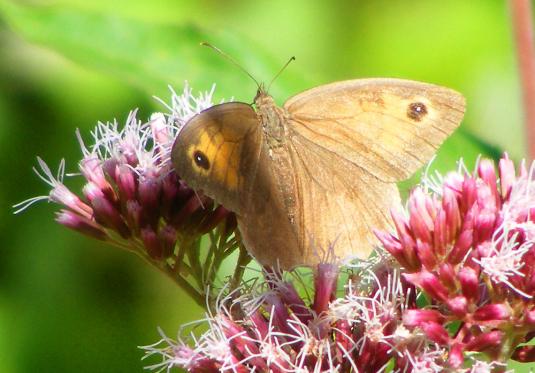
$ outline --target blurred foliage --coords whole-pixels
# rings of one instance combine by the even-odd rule
[[[200,317],[202,312],[165,278],[143,264],[137,258],[65,230],[53,222],[53,207],[41,205],[19,216],[12,216],[10,205],[48,190],[30,171],[38,154],[54,166],[65,156],[69,171],[74,172],[80,155],[73,131],[79,127],[86,136],[97,120],[125,120],[129,110],[138,107],[142,118],[148,118],[151,112],[165,110],[151,96],[168,97],[168,83],[178,91],[187,79],[195,90],[208,90],[213,82],[219,84],[215,95],[251,102],[256,88],[252,81],[223,58],[198,44],[207,40],[230,54],[260,81],[268,82],[291,55],[298,58],[277,80],[270,91],[280,103],[305,88],[340,79],[386,76],[410,78],[444,85],[465,93],[469,108],[462,128],[446,142],[433,166],[443,171],[452,168],[461,156],[470,167],[480,153],[494,157],[505,149],[517,160],[525,154],[517,74],[506,3],[502,1],[474,0],[431,1],[385,0],[314,2],[304,0],[263,2],[162,0],[146,1],[120,0],[80,0],[16,1],[0,0],[0,166],[5,175],[0,179],[0,229],[2,257],[0,264],[0,372],[142,371],[141,352],[135,347],[158,340],[156,326],[160,326],[172,337],[180,324]]]

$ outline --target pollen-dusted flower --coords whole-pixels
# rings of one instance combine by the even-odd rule
[[[38,200],[47,200],[60,204],[62,208],[57,215],[57,221],[67,227],[139,255],[147,261],[166,273],[201,304],[205,304],[205,291],[213,282],[223,259],[239,247],[241,256],[237,276],[243,272],[242,266],[248,262],[249,258],[235,235],[236,219],[233,214],[201,193],[193,190],[184,183],[170,162],[170,149],[181,127],[189,118],[212,105],[213,89],[197,97],[192,96],[191,90],[187,85],[182,94],[178,95],[173,91],[169,114],[154,113],[147,123],[137,120],[136,111],[131,112],[124,126],[117,123],[99,123],[92,133],[93,145],[88,148],[77,131],[83,155],[78,167],[86,182],[81,195],[73,193],[64,183],[65,161],[61,161],[57,176],[53,173],[42,159],[37,158],[41,171],[33,169],[52,189],[48,195],[30,199],[15,206],[18,213]],[[211,243],[207,254],[200,254],[200,238],[207,233]]]
[[[425,356],[421,351],[423,336],[417,333],[411,333],[403,324],[401,316],[405,308],[415,306],[412,285],[401,280],[398,273],[382,266],[374,273],[369,269],[357,270],[353,267],[345,269],[333,263],[321,263],[312,271],[313,282],[304,270],[282,274],[271,270],[264,272],[264,282],[253,287],[240,289],[240,296],[220,300],[215,314],[207,314],[206,319],[200,322],[206,324],[208,330],[200,336],[180,331],[178,343],[165,337],[156,344],[145,347],[146,357],[159,355],[163,362],[147,367],[156,370],[162,370],[180,367],[192,372],[348,372],[378,372],[386,369],[392,359],[403,357],[403,369],[411,364],[407,357],[423,360]],[[192,358],[184,360],[185,355]],[[357,284],[353,281],[360,278]]]
[[[506,153],[499,162],[497,174],[492,161],[482,159],[473,174],[460,167],[459,171],[447,175],[441,184],[427,180],[423,187],[416,188],[409,197],[407,215],[393,211],[396,233],[376,232],[384,247],[402,267],[403,278],[429,296],[428,306],[403,310],[403,322],[410,330],[418,330],[426,336],[429,346],[436,345],[443,350],[445,366],[451,368],[461,368],[468,352],[477,352],[485,355],[499,367],[512,357],[524,361],[533,361],[533,347],[518,347],[520,343],[528,342],[534,334],[535,326],[532,321],[532,313],[535,308],[535,214],[535,202],[534,165],[528,172],[523,163],[518,173]]]

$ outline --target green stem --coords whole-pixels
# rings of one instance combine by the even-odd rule
[[[205,284],[209,282],[208,281],[210,274],[211,266],[212,266],[217,249],[217,242],[216,244],[217,239],[216,235],[213,234],[213,232],[210,232],[209,235],[210,242],[210,246],[203,267],[203,281]]]
[[[178,274],[182,272],[183,267],[186,265],[183,260],[186,252],[186,249],[189,244],[188,242],[181,242],[183,243],[179,245],[177,254],[174,256],[175,263],[173,268],[174,272]],[[191,274],[191,267],[190,269],[188,265],[188,273]]]
[[[136,254],[143,260],[151,266],[156,268],[162,272],[175,283],[183,290],[202,308],[206,309],[206,301],[203,295],[185,279],[178,273],[177,274],[175,270],[176,264],[173,268],[167,264],[160,261],[156,261],[146,256],[143,252],[137,251]]]
[[[201,307],[204,309],[207,307],[206,300],[203,293],[201,293],[186,280],[181,276],[174,273],[173,267],[167,266],[166,267],[167,270],[162,271],[170,278],[182,289]]]
[[[186,249],[186,253],[190,266],[192,270],[192,275],[195,281],[200,289],[205,289],[205,284],[203,280],[203,273],[201,265],[199,260],[200,252],[200,240],[195,240],[188,245]]]
[[[250,263],[252,259],[245,248],[241,243],[239,249],[239,255],[237,263],[232,279],[230,287],[230,291],[237,289],[241,283],[246,266]]]

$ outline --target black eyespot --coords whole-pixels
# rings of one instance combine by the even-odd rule
[[[409,105],[407,109],[407,116],[411,119],[416,121],[420,121],[424,117],[426,116],[428,112],[427,108],[425,104],[420,102],[414,102]]]
[[[195,151],[193,155],[194,161],[197,166],[206,170],[210,169],[210,163],[206,155],[202,152],[198,150],[196,151]]]

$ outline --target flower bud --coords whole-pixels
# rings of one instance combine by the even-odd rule
[[[403,267],[407,268],[411,268],[410,264],[407,261],[405,257],[405,252],[402,245],[397,238],[386,232],[374,229],[374,233],[381,242],[384,247]]]
[[[452,291],[456,290],[457,284],[456,279],[456,275],[457,275],[454,268],[451,264],[447,263],[444,263],[439,266],[438,271],[439,280],[440,280],[442,284],[446,286],[450,291]]]
[[[445,328],[440,324],[433,322],[423,323],[420,327],[424,332],[428,338],[432,341],[441,345],[446,345],[449,343],[450,339],[449,335]]]
[[[101,189],[94,183],[92,182],[88,182],[83,188],[82,192],[89,202],[93,201],[97,197],[101,198],[105,198],[105,196]]]
[[[500,199],[497,188],[496,175],[493,161],[489,159],[483,159],[479,161],[478,169],[478,173],[480,178],[488,185],[490,193],[491,193],[497,203],[499,203]]]
[[[159,239],[156,233],[153,229],[149,227],[145,227],[140,230],[141,238],[145,247],[146,252],[148,253],[151,258],[160,260],[164,257],[163,248]]]
[[[314,304],[313,308],[317,315],[320,314],[328,309],[328,305],[335,293],[338,277],[338,267],[336,264],[326,263],[321,263],[317,265],[314,279],[315,283],[315,287]]]
[[[475,337],[470,341],[466,345],[465,350],[470,351],[477,351],[481,352],[482,351],[500,346],[503,342],[504,332],[497,330],[485,333],[484,333]]]
[[[516,348],[516,349],[513,353],[511,358],[516,361],[524,363],[535,362],[535,346],[531,346],[529,345],[527,346],[523,346]]]
[[[398,239],[403,249],[404,255],[404,260],[407,264],[406,266],[407,270],[412,271],[418,270],[420,268],[421,264],[417,257],[415,249],[415,242],[413,238],[409,232],[409,228],[406,223],[404,217],[399,213],[395,211],[391,211],[391,215],[398,234]]]
[[[113,183],[117,183],[118,177],[116,173],[117,168],[119,164],[119,163],[116,158],[109,158],[111,159],[106,159],[102,164],[102,169],[103,173],[108,179],[113,181]]]
[[[450,242],[454,240],[457,235],[462,223],[461,214],[458,203],[457,198],[454,192],[450,189],[445,188],[443,193],[442,208],[446,215],[445,222],[445,238],[446,242]]]
[[[430,243],[419,241],[421,240],[417,239],[416,244],[416,248],[418,255],[418,257],[425,268],[429,270],[433,270],[437,263],[437,259],[434,251]]]
[[[138,233],[141,226],[146,226],[147,224],[142,223],[142,208],[137,200],[128,200],[126,203],[126,219],[129,227],[133,232]]]
[[[176,204],[183,198],[189,198],[189,196],[193,194],[193,190],[186,188],[184,183],[179,179],[178,175],[174,172],[167,174],[162,180],[161,185],[161,204],[160,206],[162,213],[165,217],[169,217],[171,213],[171,210],[177,208]],[[188,193],[185,197],[182,193],[178,193],[181,187]]]
[[[453,368],[459,368],[463,365],[464,361],[464,357],[463,350],[464,346],[462,344],[458,343],[454,343],[452,347],[450,349],[448,359],[448,365],[449,365]]]
[[[124,239],[129,238],[131,234],[130,230],[117,210],[106,198],[97,197],[92,201],[92,205],[94,212],[95,220],[100,224],[106,227],[113,229],[119,233]]]
[[[462,231],[449,255],[447,260],[449,264],[455,265],[460,263],[464,258],[468,252],[472,245],[473,237],[473,229],[468,229]]]
[[[137,188],[133,170],[129,166],[125,165],[119,165],[116,170],[117,180],[117,184],[122,201],[134,200],[136,198],[136,194]]]
[[[177,233],[175,229],[170,225],[166,225],[159,229],[158,237],[162,247],[162,256],[165,258],[170,257],[174,252],[177,239]]]
[[[290,329],[287,322],[291,318],[284,304],[281,300],[276,294],[272,293],[268,293],[265,297],[265,302],[269,310],[273,316],[273,324],[278,327],[281,332],[286,333],[291,333]]]
[[[515,181],[515,168],[513,162],[509,158],[506,152],[503,157],[500,159],[499,164],[500,186],[501,190],[501,195],[503,199],[507,199],[509,196],[513,185]]]
[[[503,303],[501,304],[489,304],[481,307],[477,309],[473,316],[475,321],[483,321],[504,320],[508,320],[511,316],[511,311],[510,307]]]
[[[476,179],[469,177],[465,177],[462,186],[461,204],[462,208],[461,210],[464,212],[468,211],[475,203],[477,199],[477,195],[478,191]]]
[[[531,309],[531,310],[525,312],[524,318],[524,322],[529,325],[531,326],[535,326],[535,309]]]
[[[447,300],[449,301],[446,302],[446,303],[451,312],[458,317],[462,319],[467,314],[468,310],[468,300],[463,296],[458,296]]]
[[[256,310],[250,314],[250,320],[253,326],[251,329],[254,334],[254,337],[259,340],[263,340],[267,337],[270,330],[270,326],[260,311]]]
[[[143,219],[144,225],[150,225],[155,226],[159,218],[160,214],[161,181],[154,177],[147,177],[139,182],[138,191],[138,198],[140,206],[143,208]]]
[[[423,270],[419,272],[412,274],[403,274],[403,277],[409,282],[420,288],[429,295],[437,300],[442,301],[447,301],[448,297],[448,293],[447,289],[443,286],[435,275],[427,271]]]
[[[475,270],[469,267],[464,267],[459,270],[458,276],[461,286],[463,294],[467,299],[472,300],[477,300],[479,297],[479,279],[477,274]]]
[[[277,291],[280,296],[282,300],[299,320],[304,324],[306,324],[313,319],[313,315],[311,311],[299,295],[296,290],[292,283],[288,282],[281,282],[277,288]]]
[[[413,309],[407,309],[403,314],[403,322],[405,326],[409,327],[413,327],[420,326],[426,323],[440,323],[444,322],[444,316],[439,312],[435,310]]]
[[[68,210],[61,210],[56,217],[56,221],[61,224],[69,228],[79,232],[85,235],[95,238],[99,240],[105,240],[107,237],[106,233],[101,229],[92,221],[73,212]]]

